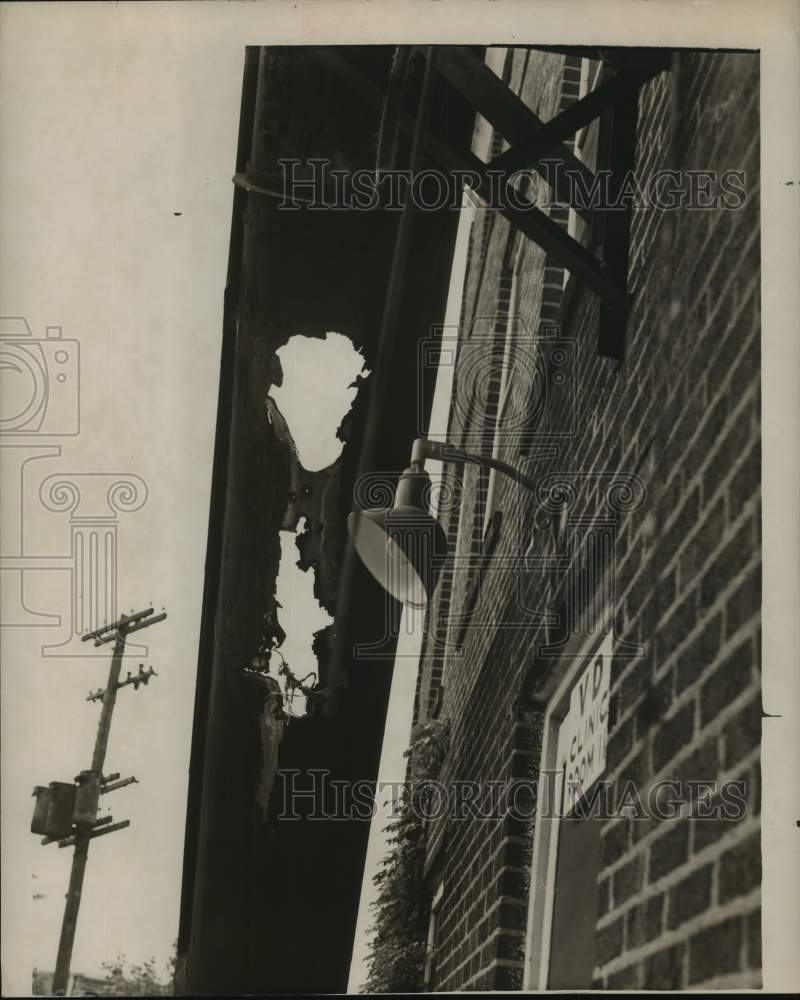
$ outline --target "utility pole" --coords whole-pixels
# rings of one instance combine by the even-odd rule
[[[133,683],[137,690],[140,682],[146,684],[153,672],[142,673],[142,666],[138,677],[119,682],[127,635],[166,619],[166,614],[153,615],[153,607],[140,612],[122,617],[116,622],[84,635],[83,641],[93,639],[96,645],[114,641],[114,647],[106,689],[89,695],[89,700],[102,700],[102,707],[90,770],[82,772],[76,779],[78,783],[73,814],[74,830],[67,837],[46,836],[42,842],[46,844],[58,839],[59,847],[74,846],[70,877],[52,986],[53,995],[63,996],[67,993],[72,955],[90,840],[127,827],[130,821],[110,825],[111,817],[96,819],[100,795],[131,783],[135,778],[116,781],[118,774],[103,778],[103,772],[112,718],[118,689]]]

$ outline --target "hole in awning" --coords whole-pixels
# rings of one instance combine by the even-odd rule
[[[293,686],[295,680],[311,689],[318,683],[318,664],[312,648],[314,634],[333,623],[333,619],[320,605],[315,597],[313,575],[300,569],[297,564],[296,532],[281,531],[281,559],[276,588],[277,600],[281,606],[278,612],[280,623],[287,636],[271,658],[269,674],[277,680],[283,695],[285,713],[290,717],[301,717],[307,714],[308,700],[300,687]],[[291,673],[284,670],[284,663]]]
[[[294,336],[277,352],[282,374],[281,384],[271,386],[270,397],[280,412],[271,415],[285,424],[284,438],[296,456],[289,499],[289,514],[280,535],[281,557],[276,584],[277,618],[285,636],[270,657],[269,674],[280,686],[285,714],[293,718],[306,716],[310,700],[305,691],[317,687],[319,667],[313,645],[316,634],[332,625],[334,619],[320,602],[320,582],[315,596],[315,575],[306,571],[314,564],[317,575],[321,568],[298,539],[305,532],[325,532],[324,514],[316,493],[325,489],[326,471],[338,461],[343,445],[338,431],[352,404],[358,389],[358,380],[368,375],[363,358],[347,337],[331,331],[322,338]],[[299,550],[307,561],[298,566]],[[308,495],[298,496],[303,488]]]
[[[337,429],[350,407],[358,389],[354,384],[358,375],[366,375],[363,356],[357,351],[348,337],[335,332],[328,332],[324,338],[295,335],[277,352],[284,375],[282,386],[271,386],[270,393],[289,426],[300,460],[308,472],[318,471],[332,464],[341,453],[342,443],[336,436]]]

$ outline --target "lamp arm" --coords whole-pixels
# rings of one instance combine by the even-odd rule
[[[504,474],[532,492],[536,492],[539,484],[516,468],[494,457],[466,452],[446,442],[437,442],[424,438],[417,438],[414,442],[411,461],[413,465],[417,464],[421,466],[425,459],[475,464],[493,469]]]

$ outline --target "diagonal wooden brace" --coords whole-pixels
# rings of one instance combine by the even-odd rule
[[[491,125],[499,131],[513,147],[547,126],[490,68],[467,47],[447,46],[439,50],[439,69],[451,85],[462,94]],[[591,221],[592,208],[582,203],[572,204],[574,188],[566,174],[580,175],[585,190],[590,190],[595,177],[590,168],[565,146],[557,144],[549,150],[549,157],[534,157],[524,165],[540,174],[552,188],[559,202],[571,205],[586,221]],[[563,164],[563,170],[554,171],[548,161],[557,160]]]
[[[616,308],[623,308],[628,304],[624,289],[614,281],[596,257],[542,211],[523,199],[515,191],[512,200],[506,196],[505,183],[495,183],[503,178],[497,172],[493,182],[491,169],[470,152],[459,152],[439,138],[425,133],[425,148],[435,161],[447,170],[459,174],[480,197],[573,273],[603,299]],[[319,54],[360,96],[377,109],[381,109],[384,95],[380,88],[340,53],[328,50]],[[405,131],[413,135],[416,122],[415,117],[405,112],[399,115],[399,125]]]
[[[658,55],[639,61],[618,75],[603,83],[599,87],[530,134],[528,138],[517,143],[490,162],[491,168],[512,173],[538,162],[562,142],[618,103],[637,93],[642,85],[669,66],[669,55]]]

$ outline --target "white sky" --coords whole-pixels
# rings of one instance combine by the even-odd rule
[[[91,845],[72,968],[91,974],[120,952],[138,961],[152,955],[165,960],[177,935],[189,744],[192,720],[225,279],[243,58],[240,40],[180,32],[178,16],[162,19],[162,31],[148,29],[138,9],[97,7],[93,34],[80,19],[45,10],[4,8],[2,14],[2,262],[0,296],[3,315],[25,315],[36,338],[52,323],[80,342],[82,431],[78,437],[63,439],[62,457],[38,460],[28,483],[29,502],[39,515],[26,534],[30,552],[68,553],[68,515],[43,512],[36,501],[37,480],[51,472],[132,472],[145,479],[149,500],[139,512],[119,515],[119,607],[166,606],[170,618],[142,634],[158,675],[145,689],[120,691],[105,770],[137,775],[140,783],[102,799],[132,826]],[[43,660],[39,647],[61,636],[61,629],[5,629],[2,633],[3,986],[5,995],[28,993],[32,966],[53,969],[72,851],[43,846],[29,831],[33,784],[67,779],[89,766],[100,706],[84,701],[89,690],[104,686],[109,661]],[[27,596],[33,608],[64,614],[68,597],[66,573],[31,575]],[[15,488],[7,455],[3,456],[3,491]],[[3,522],[4,549],[19,527]]]
[[[40,458],[29,470],[24,489],[28,509],[23,549],[31,554],[64,555],[69,551],[68,515],[46,512],[36,501],[37,484],[50,473],[132,473],[142,478],[150,495],[140,511],[119,517],[119,610],[165,604],[169,619],[144,634],[151,654],[130,659],[134,673],[141,658],[160,674],[146,689],[121,691],[113,722],[106,770],[136,775],[140,783],[101,800],[132,827],[91,846],[72,968],[90,974],[120,952],[133,960],[166,959],[177,934],[186,793],[218,377],[222,295],[226,273],[244,42],[209,31],[189,39],[176,29],[153,33],[135,8],[94,8],[108,32],[101,41],[65,20],[45,38],[39,11],[12,25],[15,12],[4,9],[3,90],[0,130],[13,158],[5,157],[0,189],[3,210],[2,315],[24,316],[37,340],[49,325],[60,325],[65,339],[79,340],[81,433],[72,438],[38,437],[33,444],[61,444],[61,455]],[[100,707],[84,697],[104,684],[110,657],[87,660],[43,658],[40,648],[67,635],[68,573],[28,573],[24,598],[31,608],[63,616],[62,627],[2,629],[3,992],[26,994],[32,967],[53,969],[71,855],[29,833],[33,785],[69,779],[89,764]],[[304,463],[313,470],[331,463],[342,448],[334,433],[355,392],[347,388],[363,365],[346,339],[332,333],[325,342],[299,336],[281,350],[285,386],[271,391],[289,422]],[[286,533],[278,585],[287,660],[298,677],[316,665],[309,647],[311,633],[330,621],[312,596],[312,576],[298,571],[294,536]],[[3,455],[3,553],[19,544],[18,507],[10,501],[20,479],[7,448]],[[319,393],[320,363],[328,386],[332,370],[340,392]]]
[[[299,330],[278,352],[284,374],[283,386],[272,386],[270,393],[290,427],[301,462],[308,471],[317,471],[330,465],[341,452],[342,442],[335,436],[338,427],[356,395],[356,389],[350,387],[358,374],[367,374],[362,356],[357,353],[348,337],[329,331],[324,339],[305,336]]]
[[[120,610],[165,604],[169,618],[145,634],[152,655],[131,660],[152,663],[159,675],[146,689],[121,691],[113,722],[106,770],[136,775],[140,783],[103,798],[117,819],[130,818],[131,828],[92,843],[72,967],[89,975],[120,952],[138,962],[152,955],[164,962],[177,935],[186,794],[218,375],[222,295],[226,270],[244,48],[207,37],[205,50],[176,32],[144,35],[144,21],[123,8],[103,42],[68,26],[46,39],[37,31],[16,31],[4,49],[2,135],[15,157],[5,157],[2,188],[4,254],[0,290],[3,315],[24,315],[38,340],[48,325],[62,325],[64,339],[78,339],[81,353],[81,433],[73,438],[38,437],[34,444],[61,442],[62,455],[36,460],[25,484],[26,501],[34,507],[22,541],[27,552],[59,556],[69,551],[68,515],[39,510],[35,495],[40,479],[53,472],[130,472],[142,477],[150,494],[142,510],[119,518]],[[63,629],[3,629],[3,972],[6,991],[28,992],[32,966],[53,969],[72,852],[44,846],[29,831],[33,785],[70,779],[90,762],[100,707],[84,696],[104,684],[110,657],[89,661],[42,658],[41,645],[60,640]],[[332,333],[325,342],[300,336],[282,350],[285,384],[274,392],[309,468],[325,467],[342,449],[334,433],[355,392],[347,387],[363,365],[347,339]],[[279,589],[287,659],[298,677],[316,666],[310,647],[311,633],[330,621],[312,595],[313,577],[298,570],[294,535],[283,534]],[[64,616],[69,598],[68,573],[27,574],[25,596],[30,607]],[[15,504],[4,502],[4,553],[20,534]],[[19,488],[18,469],[4,450],[3,498]],[[320,393],[319,384],[331,385],[331,370],[339,392]]]

